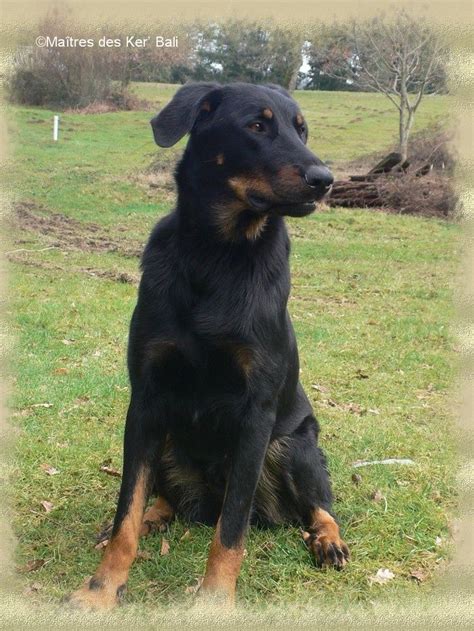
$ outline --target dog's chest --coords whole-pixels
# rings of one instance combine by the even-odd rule
[[[153,379],[159,390],[158,403],[160,408],[159,415],[168,426],[168,431],[172,431],[177,442],[188,447],[193,452],[202,452],[202,457],[209,453],[219,452],[238,428],[250,394],[249,384],[258,368],[258,362],[255,352],[250,347],[232,340],[224,340],[219,343],[205,344],[189,339],[172,343],[155,343],[150,355]]]
[[[256,349],[250,344],[230,338],[223,337],[219,340],[209,341],[188,333],[169,340],[155,340],[148,345],[147,355],[163,391],[176,392],[179,396],[196,399],[201,401],[207,397],[221,397],[242,391],[251,375],[258,367],[258,355]]]

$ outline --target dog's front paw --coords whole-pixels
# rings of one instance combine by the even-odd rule
[[[327,566],[334,567],[339,570],[345,566],[349,558],[349,550],[345,542],[338,536],[332,536],[324,532],[319,534],[315,533],[303,532],[303,538],[311,553],[318,567]]]
[[[195,598],[194,605],[197,608],[216,608],[220,610],[232,610],[235,606],[235,592],[226,589],[210,588],[203,586],[197,591]]]
[[[103,611],[110,611],[121,602],[126,588],[126,585],[115,586],[102,579],[94,578],[87,581],[83,587],[72,593],[69,597],[65,599],[65,603],[71,608],[94,612]]]

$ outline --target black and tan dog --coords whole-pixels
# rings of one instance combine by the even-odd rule
[[[296,103],[282,87],[242,84],[218,85],[197,83],[185,85],[151,123],[157,144],[167,148],[190,132],[190,138],[176,173],[178,196],[176,209],[157,224],[144,251],[138,301],[131,323],[128,356],[131,397],[125,428],[123,478],[111,539],[93,579],[70,597],[73,604],[95,609],[113,607],[123,594],[140,536],[178,516],[186,520],[217,525],[200,594],[222,594],[225,601],[232,602],[243,555],[245,533],[249,523],[302,525],[307,544],[317,563],[343,567],[349,555],[331,511],[331,490],[324,455],[318,446],[318,426],[300,382],[296,340],[287,309],[290,286],[288,237],[283,215],[302,217],[312,212],[334,181],[329,171],[306,146],[307,125]],[[159,497],[143,515],[150,493]]]

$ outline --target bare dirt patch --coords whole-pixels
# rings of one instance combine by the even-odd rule
[[[12,219],[15,226],[23,230],[27,230],[46,237],[47,246],[39,249],[31,249],[27,247],[20,247],[7,252],[6,256],[9,261],[40,269],[64,272],[78,273],[123,283],[138,284],[140,275],[115,269],[103,269],[91,267],[66,267],[41,259],[41,252],[52,249],[57,249],[63,251],[76,251],[96,253],[116,253],[129,258],[139,258],[143,250],[143,244],[123,239],[119,239],[103,233],[103,228],[97,224],[82,222],[58,213],[49,212],[37,204],[30,202],[20,202],[15,205],[15,211]],[[14,240],[15,245],[25,245],[31,243],[28,238]]]
[[[45,235],[51,241],[50,246],[56,246],[60,249],[93,252],[99,253],[112,252],[131,258],[139,258],[143,250],[143,244],[115,238],[101,232],[103,228],[93,223],[84,223],[59,213],[48,212],[47,214],[39,214],[45,210],[33,202],[18,202],[15,207],[14,222],[21,228]]]
[[[117,270],[108,269],[101,269],[90,267],[68,267],[66,271],[63,266],[36,259],[32,259],[23,253],[8,253],[7,258],[9,261],[36,268],[53,271],[86,274],[90,276],[129,284],[138,285],[140,277],[139,273],[133,274]]]

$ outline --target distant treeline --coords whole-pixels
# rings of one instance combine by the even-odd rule
[[[357,56],[343,25],[322,26],[315,24],[296,27],[281,26],[271,21],[263,23],[239,19],[210,23],[149,24],[142,27],[136,26],[133,32],[154,35],[147,46],[139,47],[123,45],[130,34],[130,24],[121,28],[109,25],[97,28],[94,33],[84,27],[79,27],[67,12],[56,9],[49,12],[33,31],[26,34],[15,56],[13,69],[7,85],[11,101],[34,105],[84,106],[97,101],[109,101],[127,107],[126,88],[131,81],[182,83],[191,80],[208,80],[220,82],[245,81],[256,83],[277,83],[291,90],[296,88],[312,90],[363,90],[357,79]],[[90,46],[57,46],[58,38],[82,38],[95,43]],[[428,86],[426,91],[446,91],[446,78],[444,74],[436,77],[436,85]],[[158,34],[173,41],[177,46],[156,46],[154,36]],[[96,44],[103,37],[122,42],[120,46],[102,47]],[[48,38],[43,46],[33,45],[38,36]],[[55,45],[49,44],[55,38]]]

